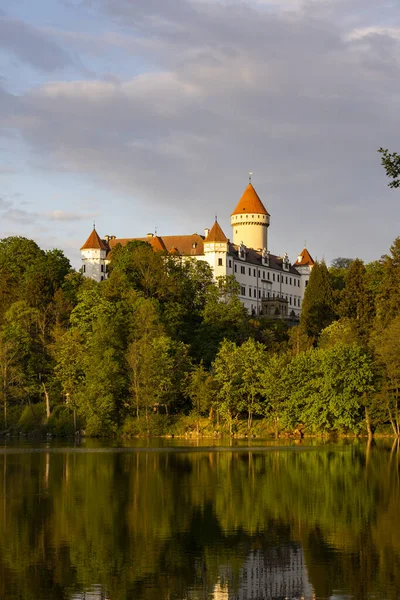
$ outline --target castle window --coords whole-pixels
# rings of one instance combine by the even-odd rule
[[[275,281],[275,273],[273,273],[273,281]]]
[[[218,258],[218,266],[222,266],[223,264],[222,258]]]
[[[250,277],[251,275],[251,268],[249,268],[248,270],[249,272]]]
[[[288,283],[288,278],[286,275],[285,282],[287,285]]]
[[[257,296],[257,292],[256,288],[254,288],[253,295],[256,299]]]
[[[104,266],[105,265],[101,264],[101,272],[104,272]]]
[[[289,304],[292,305],[292,297],[290,297],[289,300]]]
[[[233,261],[229,260],[229,268],[233,267],[232,266],[232,262]]]
[[[241,295],[244,296],[245,296],[246,292],[246,290],[245,286],[241,286],[240,291],[241,289]]]
[[[280,282],[280,277],[278,273],[277,278],[277,282]]]
[[[258,276],[260,279],[261,275],[260,270],[258,270]]]
[[[259,288],[258,293],[258,298],[261,298],[261,291]]]
[[[268,280],[270,280],[270,272],[267,273],[268,277]]]
[[[234,271],[236,274],[237,270],[237,266],[235,263],[234,267]]]
[[[104,279],[104,277],[102,274],[101,276],[101,281],[105,280]]]
[[[256,269],[253,269],[253,276],[256,277]]]
[[[86,265],[83,265],[82,270],[83,273],[87,272],[86,271]]]
[[[300,278],[298,281],[298,287],[300,287]]]
[[[249,289],[249,297],[253,296],[252,295],[252,291],[250,287]]]
[[[241,274],[245,274],[245,267],[243,266],[241,266]]]
[[[290,276],[290,285],[292,285],[292,279]]]
[[[307,287],[308,283],[308,281],[305,282],[305,287]]]

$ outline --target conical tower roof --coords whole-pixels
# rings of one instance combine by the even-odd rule
[[[91,233],[86,241],[80,250],[90,249],[94,249],[107,250],[106,246],[97,233],[95,228],[94,227]]]
[[[204,241],[204,243],[213,242],[228,242],[228,238],[225,235],[217,220],[216,220],[207,237]]]
[[[268,215],[269,214],[266,209],[259,197],[252,184],[249,183],[235,209],[231,215],[252,213]]]
[[[314,265],[314,261],[310,254],[306,248],[305,247],[299,255],[295,264],[295,266],[310,266]]]

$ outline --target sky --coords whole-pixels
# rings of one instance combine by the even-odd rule
[[[274,255],[288,253],[293,262],[305,244],[314,258],[330,261],[337,257],[358,257],[368,262],[380,258],[400,233],[400,191],[390,189],[377,150],[381,146],[400,153],[400,2],[394,0],[82,0],[0,0],[0,238],[18,234],[35,240],[43,249],[62,248],[75,267],[79,267],[79,250],[95,224],[100,236],[139,237],[155,231],[160,235],[202,233],[217,217],[227,236],[232,237],[229,217],[247,185],[249,171],[253,171],[252,182],[271,216],[268,247]]]

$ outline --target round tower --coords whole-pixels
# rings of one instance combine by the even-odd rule
[[[107,278],[106,270],[107,271],[105,262],[107,251],[107,247],[96,231],[94,226],[92,231],[85,243],[81,248],[82,270],[83,275],[99,282]]]
[[[250,181],[235,209],[231,215],[231,224],[233,232],[232,240],[235,245],[239,245],[243,242],[246,247],[261,250],[268,248],[267,239],[268,241],[268,229],[270,222],[270,216],[259,197]]]

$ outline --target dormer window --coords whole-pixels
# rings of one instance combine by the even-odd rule
[[[262,251],[262,264],[268,266],[269,266],[269,260],[270,254],[269,252],[265,247]]]

